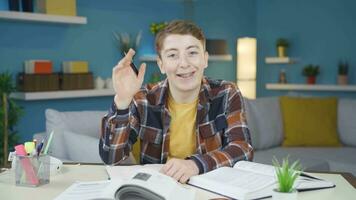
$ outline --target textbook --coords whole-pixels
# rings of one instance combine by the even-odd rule
[[[195,200],[195,189],[191,187],[179,183],[172,178],[161,173],[156,170],[146,168],[142,168],[135,171],[131,177],[127,179],[126,178],[122,179],[118,177],[102,181],[78,182],[73,184],[58,196],[54,200],[87,200],[102,199],[123,200],[127,199],[158,200]]]
[[[220,195],[235,199],[258,199],[272,196],[272,190],[277,188],[277,181],[275,175],[275,169],[273,166],[246,161],[239,161],[232,167],[222,167],[201,175],[191,177],[188,183],[190,185],[216,193]],[[297,191],[303,191],[327,188],[336,187],[332,182],[320,179],[304,172],[297,178],[295,184]]]

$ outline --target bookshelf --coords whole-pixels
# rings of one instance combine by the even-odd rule
[[[18,21],[37,22],[49,23],[70,24],[87,24],[87,19],[86,17],[74,16],[70,16],[52,15],[37,13],[31,13],[12,11],[0,11],[0,20]]]
[[[34,92],[17,92],[11,93],[10,97],[19,100],[29,101],[34,100],[42,100],[61,99],[76,98],[93,97],[97,97],[112,96],[115,94],[114,89],[91,89],[87,90],[72,90],[62,91],[64,90],[58,91]]]
[[[297,60],[297,59],[289,57],[266,57],[265,59],[265,63],[270,64],[292,64],[296,62]]]
[[[331,85],[317,84],[313,85],[307,84],[283,84],[267,83],[266,85],[266,89],[271,90],[285,90],[312,91],[333,91],[338,92],[336,91],[343,92],[356,92],[356,85]]]
[[[230,61],[232,60],[232,56],[231,54],[227,54],[225,55],[209,55],[209,61]],[[155,54],[148,54],[141,56],[139,59],[140,61],[145,62],[155,62],[157,57],[157,55]]]

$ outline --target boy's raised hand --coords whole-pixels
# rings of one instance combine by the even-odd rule
[[[136,75],[130,65],[132,61],[133,56],[135,55],[135,51],[131,48],[127,53],[124,58],[122,58],[114,68],[112,74],[113,86],[116,95],[114,100],[116,105],[118,109],[127,109],[134,96],[139,90],[143,83],[146,66],[145,62],[141,64],[138,75]]]

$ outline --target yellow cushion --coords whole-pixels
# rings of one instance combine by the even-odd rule
[[[283,146],[340,146],[337,130],[337,99],[332,97],[330,98],[317,98],[281,97],[280,100],[284,131],[284,137]]]

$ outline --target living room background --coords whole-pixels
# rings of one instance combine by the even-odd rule
[[[194,20],[204,31],[207,38],[218,39],[224,39],[228,41],[229,52],[233,57],[232,61],[211,61],[205,75],[216,78],[236,81],[236,39],[240,37],[257,37],[258,50],[257,81],[257,97],[286,95],[286,92],[265,90],[265,83],[277,83],[280,69],[284,68],[287,72],[287,79],[289,83],[304,83],[306,78],[301,75],[302,68],[307,64],[318,64],[322,68],[317,83],[324,84],[336,84],[337,66],[340,59],[346,59],[350,65],[349,78],[351,84],[356,84],[356,70],[351,68],[356,64],[356,58],[352,56],[353,44],[356,44],[356,27],[352,25],[356,15],[353,10],[356,6],[356,2],[352,0],[335,1],[331,0],[220,0],[199,0],[193,1],[189,4],[182,0],[132,0],[128,1],[108,0],[104,2],[92,0],[77,0],[77,9],[78,15],[87,17],[88,23],[84,25],[68,25],[26,22],[0,21],[0,72],[8,71],[15,75],[23,70],[23,61],[31,59],[48,59],[54,61],[54,71],[60,71],[60,62],[68,60],[85,60],[89,62],[89,68],[95,76],[106,78],[111,77],[111,69],[121,57],[112,37],[112,31],[136,33],[142,29],[143,37],[138,52],[137,58],[141,55],[154,53],[153,44],[155,39],[149,30],[149,25],[153,22],[167,21],[179,18],[186,18]],[[21,118],[18,128],[22,141],[29,140],[34,133],[45,131],[45,119],[44,112],[47,107],[62,111],[93,110],[107,110],[113,97],[93,97],[83,98],[31,101],[17,101],[24,109],[25,115]],[[275,65],[265,64],[265,57],[276,56],[275,41],[280,37],[287,38],[291,44],[288,54],[299,59],[297,63],[289,65]],[[356,98],[356,93],[338,92],[306,92],[302,95],[335,96]],[[147,81],[152,73],[159,71],[154,62],[149,62],[145,79]],[[6,4],[7,0],[0,0],[0,10],[7,10]]]

